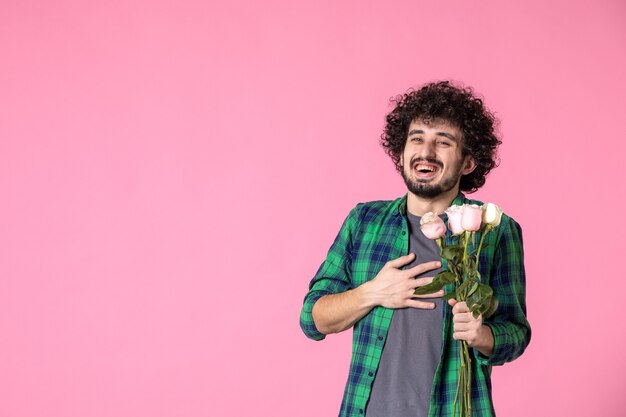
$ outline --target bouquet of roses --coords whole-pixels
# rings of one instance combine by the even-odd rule
[[[435,240],[440,248],[441,257],[447,261],[447,268],[436,276],[431,283],[414,291],[416,295],[430,294],[439,291],[447,284],[453,284],[454,290],[445,294],[443,298],[447,300],[453,298],[460,302],[465,302],[475,318],[481,315],[488,317],[495,312],[498,302],[490,286],[482,283],[478,267],[481,250],[488,245],[483,245],[485,236],[501,223],[502,209],[495,204],[489,203],[482,206],[466,204],[461,206],[451,206],[446,211],[448,218],[448,227],[452,234],[452,244],[446,244],[445,236],[447,231],[446,225],[436,213],[430,212],[423,216],[420,223],[422,231],[427,238]],[[459,417],[471,417],[471,359],[466,341],[460,339],[460,368],[455,397],[453,415],[456,415],[457,404],[460,398]],[[481,233],[480,242],[476,245],[476,233]]]

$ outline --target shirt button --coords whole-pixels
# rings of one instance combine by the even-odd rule
[[[378,336],[378,340],[381,341],[383,340],[383,337],[382,336]]]
[[[406,231],[403,230],[402,233],[403,236],[406,235]]]
[[[364,410],[363,409],[359,409],[359,414],[363,414],[364,412]]]
[[[373,372],[370,371],[368,374],[371,378],[373,376]]]

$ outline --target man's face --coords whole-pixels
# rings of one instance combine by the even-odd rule
[[[401,160],[402,166],[402,175],[410,192],[419,197],[431,199],[450,191],[457,194],[461,176],[470,173],[476,166],[472,158],[462,154],[461,132],[459,128],[443,120],[433,120],[426,122],[419,120],[414,120],[409,127],[407,139]]]

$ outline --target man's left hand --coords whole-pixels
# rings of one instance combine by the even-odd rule
[[[493,335],[490,328],[482,323],[482,314],[475,319],[467,306],[466,302],[459,302],[453,298],[448,301],[452,307],[454,331],[453,336],[454,340],[465,340],[469,347],[473,347],[485,356],[489,356],[493,352],[494,340]]]

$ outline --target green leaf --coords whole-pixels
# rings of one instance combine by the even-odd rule
[[[485,284],[478,284],[477,292],[480,299],[485,299],[492,296],[493,292],[493,291],[490,286],[489,286]]]
[[[478,307],[475,306],[479,306],[483,301],[481,297],[479,292],[475,292],[473,293],[467,297],[466,301],[468,308],[472,311]]]
[[[482,284],[477,284],[475,290],[469,294],[466,301],[469,309],[473,312],[475,317],[479,314],[485,313],[488,309],[490,305],[493,293],[493,290],[488,285]]]
[[[484,314],[484,313],[488,308],[489,304],[488,300],[485,300],[485,302],[481,302],[470,306],[468,303],[468,307],[472,313],[474,318],[477,318],[480,314]]]
[[[471,270],[475,270],[477,269],[475,260],[474,259],[470,257],[468,260],[468,265]]]
[[[479,286],[478,282],[473,282],[473,283],[470,288],[468,292],[468,298],[473,294],[476,292],[479,287]]]
[[[460,285],[458,286],[456,291],[459,296],[459,301],[465,301],[467,297],[466,292],[470,284],[470,281],[465,281]]]
[[[444,284],[451,284],[455,282],[456,277],[454,273],[450,271],[446,270],[446,271],[439,272],[435,278],[436,279],[437,279]]]
[[[450,292],[445,294],[442,298],[445,300],[450,300],[448,299],[456,298],[456,290],[454,290]]]
[[[448,263],[447,267],[449,271],[451,271],[454,275],[458,277],[462,275],[462,270],[458,265],[453,262],[448,262]]]
[[[414,295],[424,295],[433,293],[438,291],[443,288],[444,284],[438,280],[434,279],[431,283],[417,288],[414,292]]]
[[[455,261],[455,263],[458,263],[459,258],[461,257],[463,253],[463,249],[461,247],[457,246],[449,246],[444,248],[443,248],[441,256],[446,259]]]
[[[487,310],[485,314],[485,318],[486,316],[487,318],[493,315],[497,309],[499,303],[498,299],[494,296],[495,297],[491,297],[489,308]]]
[[[479,288],[482,294],[484,294],[484,297],[492,297],[493,295],[493,290],[489,285],[483,284],[479,284]]]
[[[476,282],[477,280],[475,273],[475,271],[471,269],[467,269],[469,270],[466,270],[466,277],[467,279],[473,281],[471,282]]]

